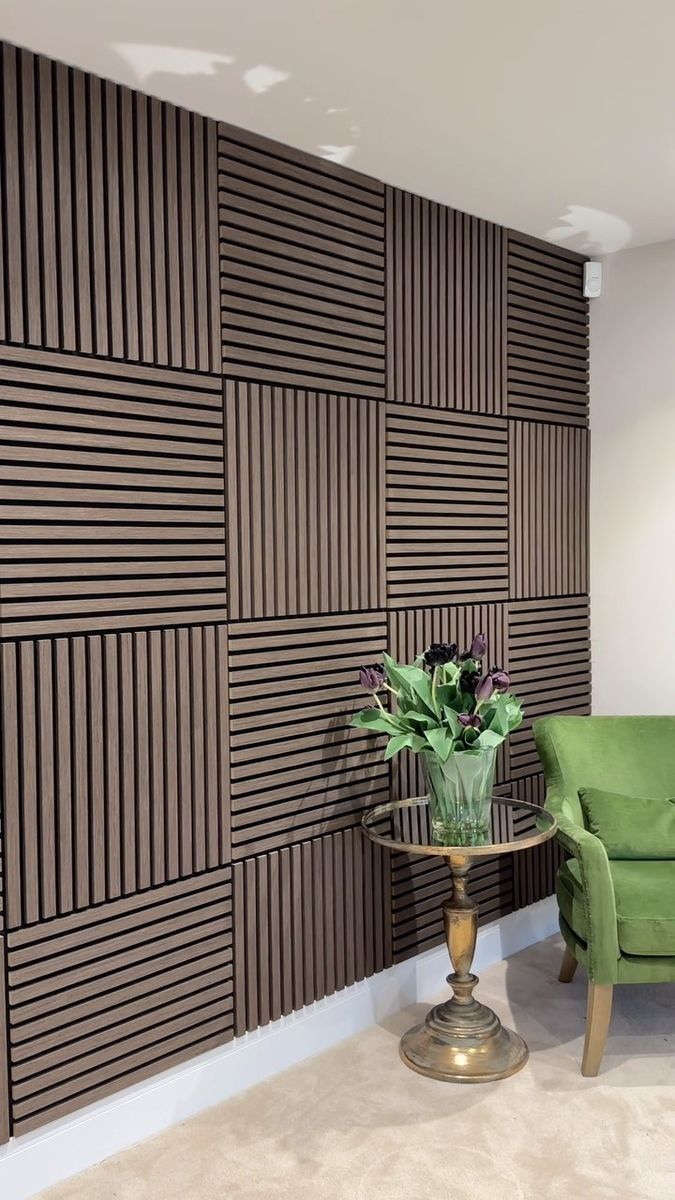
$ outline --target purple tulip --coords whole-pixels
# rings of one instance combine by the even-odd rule
[[[503,692],[507,691],[510,685],[510,679],[508,674],[502,670],[493,668],[491,672],[491,677],[495,690],[499,692]]]
[[[384,678],[384,670],[380,665],[376,664],[368,667],[365,666],[360,669],[359,676],[359,684],[366,690],[372,692],[378,691],[382,686]]]
[[[487,648],[487,639],[486,634],[482,633],[474,636],[469,653],[471,658],[478,659],[482,659],[486,652]]]
[[[480,680],[476,688],[475,695],[477,703],[489,700],[494,690],[493,677],[489,674],[485,674]]]
[[[470,728],[479,729],[482,724],[481,718],[478,714],[460,713],[458,717],[459,723],[466,728]]]

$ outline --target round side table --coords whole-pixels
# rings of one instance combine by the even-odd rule
[[[361,823],[368,838],[394,851],[444,857],[449,867],[453,884],[452,894],[442,905],[446,938],[453,971],[446,979],[454,992],[450,999],[432,1008],[423,1023],[408,1030],[400,1041],[400,1055],[408,1067],[424,1075],[445,1081],[466,1082],[486,1082],[506,1078],[522,1068],[528,1059],[528,1047],[519,1035],[503,1026],[495,1013],[472,996],[479,977],[471,973],[478,926],[478,907],[466,892],[467,875],[475,859],[518,851],[541,844],[555,835],[557,824],[552,814],[534,805],[507,798],[493,797],[492,832],[480,845],[456,847],[440,844],[431,833],[427,796],[383,804],[367,812]],[[517,816],[520,830],[514,830]]]

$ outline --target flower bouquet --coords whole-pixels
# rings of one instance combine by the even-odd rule
[[[487,844],[490,836],[491,803],[497,748],[522,721],[522,706],[511,692],[509,676],[498,666],[485,671],[482,664],[487,652],[486,634],[477,634],[468,650],[459,655],[457,644],[434,643],[410,665],[399,665],[385,653],[383,663],[360,669],[360,683],[372,695],[373,705],[355,714],[350,724],[389,736],[384,755],[386,761],[405,748],[420,755],[428,794],[432,832],[437,843],[459,846]],[[395,711],[390,711],[381,700],[391,695],[395,698]]]

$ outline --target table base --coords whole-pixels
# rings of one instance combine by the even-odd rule
[[[400,1042],[400,1055],[406,1065],[420,1074],[448,1082],[473,1083],[499,1080],[514,1074],[524,1066],[528,1058],[528,1047],[519,1035],[503,1026],[494,1012],[469,995],[465,997],[455,995],[449,1000],[432,1008],[423,1023],[407,1031]],[[462,992],[472,989],[477,981],[477,976],[460,978],[450,974],[448,983]]]

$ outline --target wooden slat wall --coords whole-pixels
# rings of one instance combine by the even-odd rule
[[[17,928],[198,873],[228,861],[230,843],[227,713],[227,648],[225,628],[209,626],[4,643],[2,647],[2,753],[8,854],[13,868],[5,883],[8,929]]]
[[[512,501],[509,507],[510,569],[510,594],[512,598],[583,594],[588,591],[588,549],[587,522],[589,478],[589,430],[539,422],[512,421],[509,432],[509,485]]]
[[[506,398],[503,342],[504,302],[504,231],[498,226],[397,189],[387,188],[387,398],[395,402],[497,414],[504,412]]]
[[[78,631],[152,626],[225,619],[223,436],[221,385],[219,377],[97,361],[83,357],[0,346],[0,419],[4,423],[0,483],[0,537],[4,545],[0,570],[0,637],[9,638]]]
[[[583,259],[560,248],[509,230],[507,237],[507,329],[506,334],[508,414],[515,417],[535,418],[582,426],[588,425],[589,361],[589,322],[588,303],[582,296]]]
[[[383,853],[359,833],[364,807],[422,789],[415,761],[382,762],[383,743],[349,727],[349,715],[364,702],[356,672],[389,650],[410,659],[434,639],[467,642],[479,630],[490,636],[490,661],[508,668],[527,708],[526,723],[499,756],[498,790],[542,803],[544,792],[530,726],[540,712],[588,712],[590,687],[587,595],[588,307],[581,294],[582,257],[411,195],[333,164],[5,45],[0,47],[0,784],[0,1142],[352,983],[441,940],[440,904],[450,884],[443,863]],[[486,922],[551,892],[559,854],[550,848],[481,862],[469,883]]]
[[[391,965],[390,874],[388,854],[352,828],[333,835],[303,842],[233,865],[234,900],[238,916],[235,928],[235,953],[238,966],[235,1034],[263,1025]]]
[[[357,825],[365,808],[388,799],[389,772],[382,760],[381,749],[364,731],[348,727],[349,716],[361,706],[364,699],[357,680],[360,663],[381,660],[387,634],[384,612],[230,624],[230,698],[232,829],[233,855],[240,857],[285,845],[327,831]]]
[[[129,898],[8,935],[8,973],[11,1085],[15,1133],[22,1133],[121,1087],[230,1039],[233,1031],[230,868],[205,875],[188,883],[164,887],[142,897]]]
[[[8,1007],[6,981],[6,958],[7,952],[5,935],[0,934],[0,1146],[9,1140],[11,1129],[11,1114],[9,1094],[9,1049],[7,1023],[7,1017]]]
[[[368,399],[226,381],[225,406],[228,494],[228,571],[231,619],[383,608],[385,601],[384,468],[385,405]]]
[[[221,124],[219,128],[219,182],[222,285],[223,370],[231,377],[385,398],[384,294],[384,187],[370,178]]]
[[[7,44],[2,47],[0,87],[4,162],[3,187],[5,269],[0,278],[0,340],[119,359],[210,371],[220,370],[217,226],[217,151],[215,122]]]
[[[518,779],[538,771],[539,762],[531,731],[534,718],[552,713],[575,715],[590,713],[590,658],[589,605],[587,597],[560,597],[540,601],[514,602],[509,607],[509,668],[525,708],[525,718],[521,727],[510,738],[510,778]]]
[[[508,436],[506,420],[388,404],[386,437],[387,503],[386,509],[387,599],[390,608],[407,608],[423,603],[427,605],[507,599],[508,591]]]

